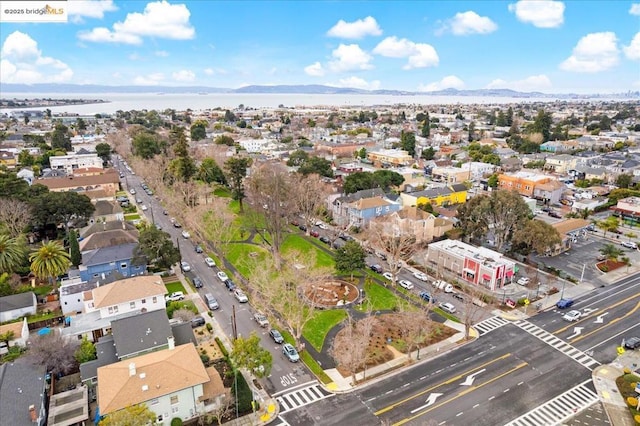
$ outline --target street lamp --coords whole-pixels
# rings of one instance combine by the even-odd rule
[[[565,286],[566,281],[564,279],[563,282],[561,292],[560,299],[563,299],[564,292]]]

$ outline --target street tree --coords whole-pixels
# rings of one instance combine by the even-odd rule
[[[403,300],[398,305],[397,320],[402,331],[402,338],[405,342],[407,346],[407,353],[411,354],[414,350],[418,350],[416,359],[420,360],[420,348],[423,347],[433,331],[433,324],[429,318],[435,304],[421,300],[420,310],[416,311],[414,306]],[[410,361],[413,359],[409,356]]]
[[[230,211],[227,204],[224,199],[214,198],[208,205],[199,205],[192,209],[186,210],[183,215],[186,226],[191,229],[202,239],[212,244],[217,253],[223,256],[226,254],[230,242],[236,238],[233,225],[235,218],[234,214]]]
[[[293,210],[289,216],[298,215],[302,217],[308,230],[312,227],[314,219],[317,217],[321,210],[326,204],[326,200],[330,191],[329,186],[320,179],[318,175],[306,175],[308,176],[297,177],[291,180],[291,197],[293,201]]]
[[[105,163],[111,159],[111,154],[112,150],[111,146],[107,143],[100,143],[96,145],[95,149],[98,156],[99,157],[103,160],[103,163]]]
[[[388,218],[379,218],[371,221],[368,228],[364,233],[364,238],[370,247],[374,247],[383,252],[387,257],[387,261],[392,278],[392,285],[395,286],[397,282],[397,275],[402,268],[404,263],[409,260],[418,248],[418,244],[414,235],[406,229],[403,228],[400,220],[388,220]]]
[[[16,199],[24,201],[28,201],[29,185],[24,179],[18,177],[15,172],[0,169],[0,199]]]
[[[599,251],[600,253],[605,256],[607,260],[616,261],[617,261],[619,257],[623,254],[623,250],[613,244],[607,244],[600,248]]]
[[[482,291],[472,285],[467,285],[462,287],[463,299],[463,309],[461,315],[461,319],[465,328],[465,338],[467,341],[470,337],[471,326],[476,323],[484,311],[483,307],[487,305],[487,302],[492,303],[492,300],[488,300]]]
[[[99,422],[98,426],[146,426],[150,424],[152,425],[156,424],[157,417],[155,413],[148,408],[146,404],[129,405],[122,409],[108,414]]]
[[[336,335],[332,343],[330,352],[333,357],[339,366],[350,373],[352,386],[357,384],[356,375],[357,372],[366,368],[366,364],[370,355],[371,332],[373,328],[376,318],[371,313],[370,308],[365,318],[358,321],[354,320],[349,310],[347,310],[347,317],[343,323],[343,328]]]
[[[170,235],[154,226],[147,226],[141,230],[138,241],[138,245],[135,250],[134,262],[139,264],[142,263],[143,255],[148,264],[153,264],[162,269],[168,269],[173,265],[180,261],[181,257],[180,252],[173,243]]]
[[[78,364],[80,364],[97,359],[97,353],[96,348],[93,342],[89,341],[86,336],[83,336],[80,344],[75,351],[74,356]]]
[[[400,174],[391,170],[376,170],[373,174],[374,180],[376,186],[381,188],[385,192],[389,191],[393,187],[399,187],[405,181],[404,177]]]
[[[232,157],[225,162],[224,167],[227,173],[227,180],[229,183],[232,194],[234,200],[238,201],[239,205],[239,211],[243,213],[243,201],[245,197],[245,184],[244,182],[247,175],[247,169],[251,166],[252,160],[246,157],[242,158],[236,157]]]
[[[31,338],[28,347],[27,357],[33,364],[44,366],[47,371],[55,375],[60,374],[64,375],[77,370],[78,364],[74,356],[77,344],[61,335],[58,329],[53,328],[48,334],[41,335],[37,335]]]
[[[230,357],[235,368],[246,369],[252,372],[256,377],[261,378],[269,376],[272,368],[273,360],[272,354],[267,350],[260,346],[260,338],[254,330],[247,338],[241,336],[234,340]]]
[[[351,240],[336,250],[334,258],[335,258],[335,267],[337,272],[341,274],[350,273],[352,280],[354,271],[362,269],[365,267],[366,252],[358,242],[354,240]]]
[[[524,253],[528,256],[531,252],[535,252],[539,255],[543,255],[548,252],[553,250],[557,246],[562,243],[562,239],[559,233],[554,227],[547,223],[536,219],[531,219],[526,221],[522,227],[516,230],[513,234],[512,244],[514,248],[520,245],[524,248]]]
[[[26,248],[24,242],[17,237],[12,237],[7,234],[0,234],[0,272],[13,272],[22,265]]]
[[[487,195],[477,195],[458,208],[457,216],[459,221],[458,226],[468,238],[484,238],[491,230],[493,234],[496,248],[499,252],[507,241],[509,241],[515,231],[524,226],[530,215],[530,209],[516,191],[496,190]]]
[[[41,247],[33,250],[29,256],[29,260],[31,263],[31,270],[35,276],[42,280],[48,280],[50,286],[54,284],[56,277],[66,272],[71,264],[69,253],[65,250],[63,246],[56,241],[42,242]]]
[[[82,256],[79,247],[78,236],[76,230],[71,230],[68,235],[68,239],[70,254],[70,259],[71,263],[74,267],[78,267],[82,261]]]

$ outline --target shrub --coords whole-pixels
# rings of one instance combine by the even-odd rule
[[[634,417],[635,422],[638,424],[640,424],[640,414],[636,414]]]
[[[207,323],[206,326],[207,331],[212,332],[213,328],[213,327],[211,323]]]
[[[225,358],[228,358],[229,354],[223,343],[219,337],[215,337],[215,340],[219,347],[222,354]]]
[[[252,407],[251,402],[253,399],[253,394],[244,377],[239,371],[236,371],[237,376],[234,378],[234,382],[232,386],[232,393],[237,397],[238,412],[242,413],[252,412]]]
[[[638,398],[634,397],[628,397],[627,400],[627,404],[632,407],[634,408],[638,406]]]
[[[208,365],[210,362],[210,357],[205,353],[201,354],[200,355],[201,360],[204,365]]]
[[[183,421],[179,418],[173,418],[171,421],[171,426],[181,426],[183,425]]]

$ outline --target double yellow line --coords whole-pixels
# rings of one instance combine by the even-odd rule
[[[552,334],[556,335],[563,332],[588,319],[599,316],[595,313],[601,312],[605,310],[614,308],[629,301],[639,297],[640,293],[633,295],[619,301],[609,306],[597,309],[597,310],[591,313],[586,317],[559,329]]]

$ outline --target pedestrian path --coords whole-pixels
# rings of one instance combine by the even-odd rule
[[[277,396],[276,399],[279,404],[280,410],[279,409],[280,414],[288,412],[334,395],[326,391],[322,387],[317,381],[313,381],[306,386]]]
[[[525,320],[520,320],[513,323],[530,334],[546,343],[552,347],[568,356],[588,369],[591,370],[601,363],[567,343],[563,340],[535,325]]]
[[[509,323],[510,322],[498,316],[493,316],[482,321],[474,325],[474,327],[478,332],[480,337],[488,333]]]
[[[564,393],[534,409],[512,421],[504,426],[524,426],[559,425],[579,412],[587,408],[598,401],[598,396],[593,387],[592,379],[589,379]]]

